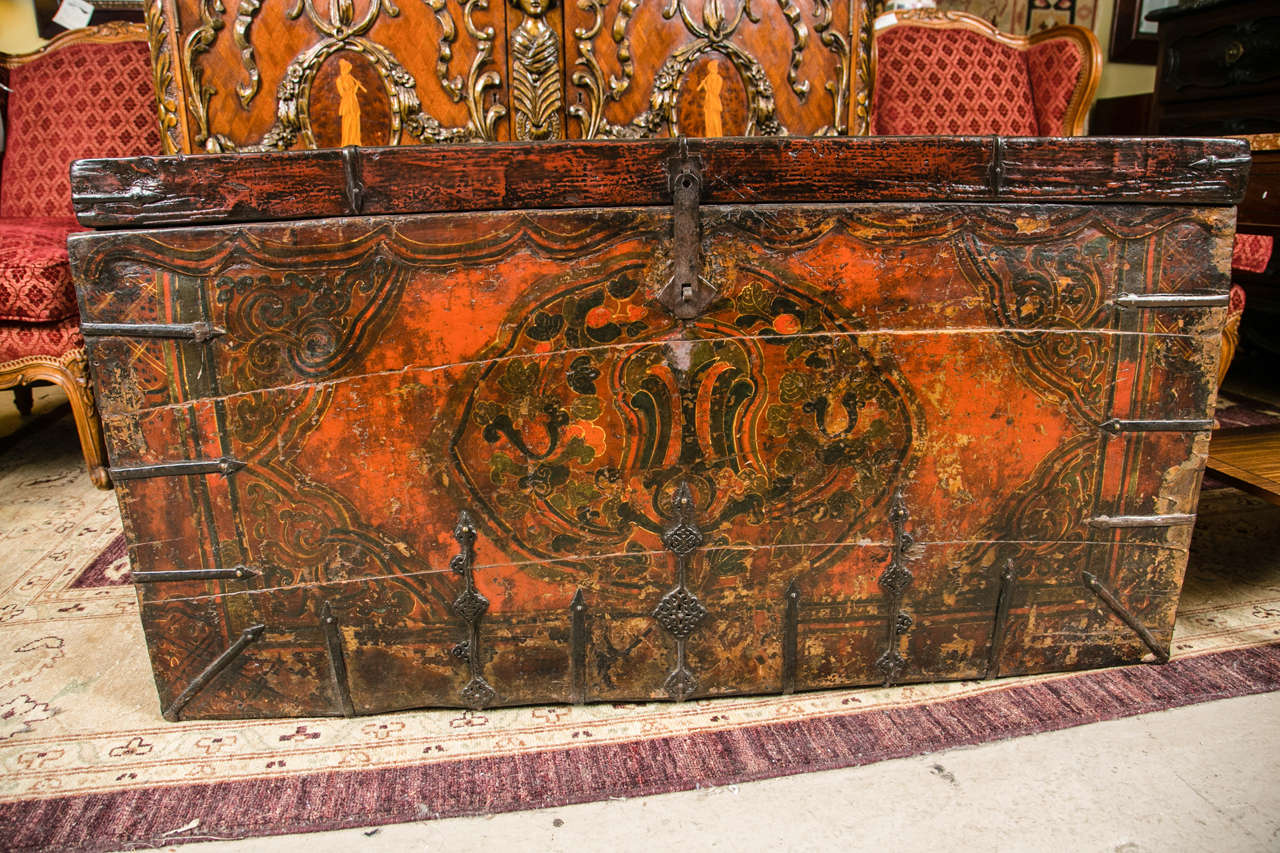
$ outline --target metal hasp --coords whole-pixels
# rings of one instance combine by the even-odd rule
[[[468,638],[459,650],[467,662],[470,676],[468,683],[462,688],[460,694],[470,708],[478,710],[491,703],[496,696],[496,692],[483,677],[479,645],[479,621],[490,605],[488,599],[476,589],[474,578],[474,545],[477,536],[473,520],[467,510],[462,510],[453,533],[461,551],[450,560],[450,569],[464,578],[465,588],[453,601],[453,609],[467,624]]]
[[[700,159],[688,155],[686,142],[682,137],[679,143],[679,153],[670,160],[669,173],[673,204],[672,278],[658,295],[658,301],[680,320],[687,320],[699,316],[718,295],[717,290],[703,278],[699,210],[703,181]]]
[[[911,628],[912,618],[901,609],[905,589],[913,579],[913,575],[906,566],[907,552],[914,543],[914,538],[904,529],[909,514],[900,488],[894,491],[888,518],[894,530],[893,548],[889,563],[878,579],[879,586],[885,591],[888,600],[885,650],[875,663],[884,678],[884,686],[891,686],[901,673],[906,661],[900,650],[899,637]]]
[[[674,553],[677,559],[677,585],[663,596],[653,611],[654,618],[676,641],[676,663],[663,685],[672,698],[682,702],[698,689],[698,679],[686,664],[686,640],[709,613],[686,585],[691,554],[704,543],[704,535],[693,519],[693,500],[687,482],[681,482],[674,496],[673,505],[675,522],[663,532],[662,541],[666,548]]]
[[[1083,583],[1103,601],[1121,621],[1134,631],[1153,654],[1159,662],[1164,663],[1169,661],[1169,653],[1160,647],[1154,636],[1119,600],[1114,593],[1092,573],[1084,570],[1082,577]]]
[[[251,644],[260,639],[265,630],[265,624],[256,624],[243,630],[238,638],[190,682],[174,701],[164,709],[162,716],[169,722],[179,722],[181,712],[191,700],[225,669]]]

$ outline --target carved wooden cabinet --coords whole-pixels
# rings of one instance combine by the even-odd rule
[[[108,230],[73,236],[71,247],[93,372],[161,700],[169,718],[370,713],[407,707],[700,697],[1042,672],[1166,657],[1210,429],[1234,217],[1249,157],[1238,140],[843,139],[592,142],[422,147],[80,162],[72,175],[81,222]]]
[[[148,0],[146,11],[166,142],[169,152],[263,151],[354,145],[377,146],[442,142],[674,136],[865,134],[871,30],[862,0],[577,0],[565,8],[556,0],[257,0]]]

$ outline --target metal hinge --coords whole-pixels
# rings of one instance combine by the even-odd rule
[[[678,318],[685,320],[699,316],[719,294],[702,276],[701,240],[699,210],[703,181],[700,160],[688,154],[686,144],[682,138],[679,153],[669,161],[670,185],[673,202],[672,278],[658,295],[658,301]]]

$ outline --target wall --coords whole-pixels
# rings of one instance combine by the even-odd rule
[[[33,0],[0,0],[0,53],[24,53],[35,49],[45,42],[37,34],[34,4]]]
[[[1149,93],[1154,90],[1155,74],[1155,66],[1114,63],[1107,60],[1114,9],[1115,0],[1098,0],[1094,31],[1101,45],[1104,65],[1097,95],[1099,99]]]

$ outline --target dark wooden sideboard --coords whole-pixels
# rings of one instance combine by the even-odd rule
[[[1280,4],[1273,0],[1185,0],[1180,5],[1151,12],[1149,19],[1158,22],[1158,60],[1155,93],[1149,129],[1152,134],[1211,136],[1280,132]]]
[[[167,718],[375,713],[397,708],[685,698],[1031,673],[1167,659],[1208,438],[1234,219],[1248,162],[1243,142],[1227,141],[955,138],[582,141],[361,149],[79,162],[72,177],[80,220],[102,231],[72,236],[71,255],[144,626]]]

